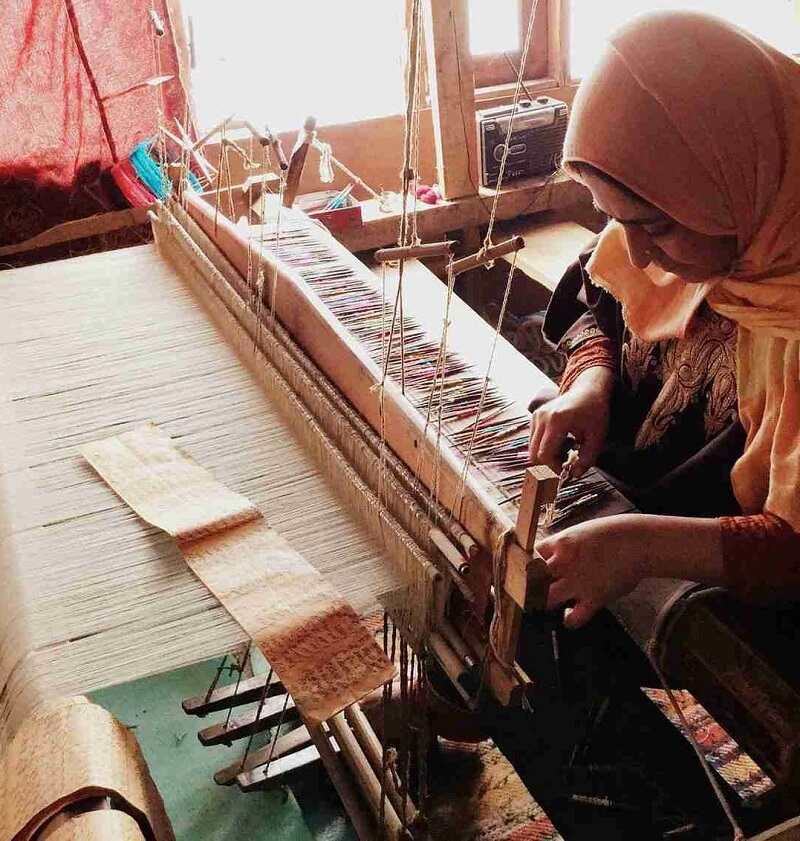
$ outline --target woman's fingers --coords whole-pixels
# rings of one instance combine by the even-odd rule
[[[568,431],[555,417],[551,417],[549,422],[543,434],[539,440],[537,455],[539,464],[545,464],[558,473],[563,463],[562,454]]]
[[[579,601],[573,608],[567,608],[564,612],[564,627],[571,629],[576,629],[586,624],[592,618],[600,607],[589,601]]]
[[[537,464],[539,442],[543,433],[544,425],[541,421],[541,417],[537,411],[531,418],[529,448],[529,460],[531,464]]]
[[[561,578],[550,584],[548,591],[547,602],[547,610],[551,610],[574,598],[575,594],[569,580]]]

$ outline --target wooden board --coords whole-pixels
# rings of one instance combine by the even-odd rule
[[[423,0],[430,96],[433,120],[438,182],[444,198],[451,199],[475,194],[477,186],[477,165],[474,78],[469,40],[467,0]]]
[[[567,268],[578,256],[593,236],[593,232],[576,223],[566,221],[542,223],[530,218],[504,224],[502,228],[506,233],[523,235],[525,246],[516,255],[516,268],[551,292],[554,290]],[[502,258],[511,265],[514,255],[508,255]]]

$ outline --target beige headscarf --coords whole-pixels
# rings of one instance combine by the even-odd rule
[[[639,17],[614,35],[596,70],[583,83],[575,99],[564,154],[565,169],[578,162],[587,163],[607,174],[688,228],[705,234],[737,236],[739,256],[729,275],[691,284],[652,265],[641,271],[630,262],[621,225],[612,222],[604,232],[587,268],[594,282],[611,292],[622,303],[627,325],[636,334],[649,341],[685,336],[702,301],[738,324],[737,369],[739,414],[747,434],[745,450],[732,471],[733,488],[744,512],[770,511],[800,530],[800,64],[735,27],[713,17],[687,12],[666,12]]]

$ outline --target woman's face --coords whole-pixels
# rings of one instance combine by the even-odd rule
[[[688,229],[652,205],[621,188],[597,171],[581,168],[581,179],[591,192],[597,209],[623,225],[631,262],[641,269],[652,263],[665,270],[676,274],[686,281],[699,281],[725,273],[730,269],[737,255],[737,242],[734,236],[711,236]]]

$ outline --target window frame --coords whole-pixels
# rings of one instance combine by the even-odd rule
[[[515,51],[472,55],[476,90],[516,83],[522,58],[523,47],[529,24],[531,10],[536,0],[518,0],[519,42]],[[553,3],[548,0],[538,0],[532,40],[523,75],[524,80],[535,80],[548,78],[550,74],[550,22]]]

